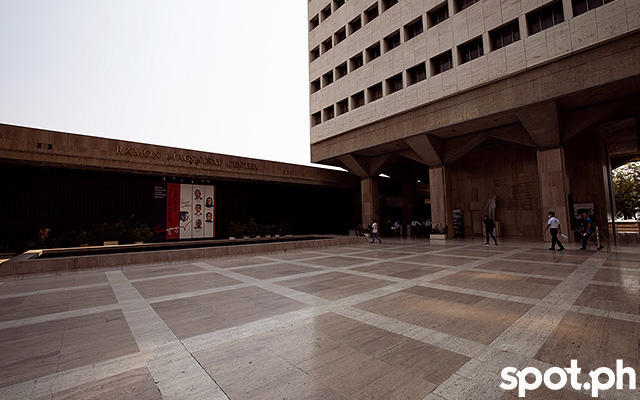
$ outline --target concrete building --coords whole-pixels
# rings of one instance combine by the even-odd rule
[[[547,211],[555,210],[564,228],[572,225],[573,204],[593,204],[596,219],[604,229],[615,213],[610,182],[610,169],[637,157],[640,110],[640,0],[310,0],[308,4],[309,23],[310,123],[312,161],[346,168],[361,179],[362,219],[366,224],[373,218],[402,218],[408,220],[431,213],[434,225],[453,226],[453,209],[462,210],[465,235],[479,233],[489,194],[497,196],[497,215],[503,235],[540,239]]]
[[[245,222],[253,218],[260,224],[286,225],[295,233],[346,233],[354,222],[354,214],[361,213],[357,208],[358,180],[346,172],[204,152],[196,149],[183,149],[0,124],[0,194],[0,251],[13,250],[22,243],[35,242],[40,228],[48,228],[58,235],[73,231],[88,230],[100,223],[134,215],[138,221],[154,226],[157,218],[154,204],[158,199],[160,190],[167,194],[167,185],[191,185],[205,195],[205,188],[216,188],[210,204],[202,201],[200,223],[203,231],[212,226],[209,237],[226,238],[230,222]],[[194,226],[198,223],[195,213],[190,220]],[[205,237],[197,235],[194,229],[192,238]],[[161,230],[170,229],[168,222]],[[204,216],[211,211],[211,218]]]

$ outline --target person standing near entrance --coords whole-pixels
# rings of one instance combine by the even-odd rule
[[[558,246],[558,251],[562,251],[566,249],[562,244],[558,237],[558,234],[561,233],[560,228],[560,222],[555,216],[555,211],[549,211],[548,216],[548,222],[547,226],[544,231],[545,234],[547,230],[549,230],[552,238],[552,244],[549,250],[555,250],[556,243]]]
[[[489,237],[490,237],[494,240],[496,247],[498,244],[498,242],[493,233],[494,230],[496,225],[494,221],[488,216],[490,215],[486,215],[485,214],[483,223],[485,226],[486,237],[486,241],[485,246],[489,246]]]
[[[381,245],[381,240],[378,235],[378,224],[375,219],[373,219],[372,228],[372,242],[370,243],[375,243],[376,237]]]

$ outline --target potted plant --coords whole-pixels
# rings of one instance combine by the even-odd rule
[[[443,229],[438,223],[432,230],[431,234],[430,234],[429,238],[433,240],[446,240],[448,237],[448,232],[449,228],[446,224]]]

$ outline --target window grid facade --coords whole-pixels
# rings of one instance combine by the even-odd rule
[[[317,125],[317,116],[326,117],[329,109],[335,110],[333,117],[342,115],[404,88],[410,86],[484,55],[483,38],[489,43],[489,51],[493,51],[517,42],[522,38],[519,26],[519,20],[515,19],[505,25],[486,32],[481,36],[456,48],[458,57],[455,64],[451,53],[452,49],[407,69],[402,73],[385,79],[381,82],[323,109],[319,112],[312,114],[312,126]],[[428,29],[449,19],[449,6],[446,1],[403,27],[402,32],[398,31],[389,34],[374,45],[355,55],[311,83],[311,93],[315,93],[333,82],[333,77],[337,80],[362,67],[366,63],[373,62],[389,51],[401,46],[405,42],[421,34],[424,30],[422,17],[426,16]],[[381,0],[360,13],[348,23],[310,52],[310,62],[322,56],[338,43],[346,40],[364,26],[398,3],[394,0]],[[523,17],[526,22],[527,30],[524,36],[530,36],[563,22],[565,18],[562,2],[557,1],[532,12],[526,13]],[[571,0],[571,6],[574,17],[616,0]],[[319,13],[309,20],[309,31],[314,29],[345,3],[332,2]],[[457,0],[454,4],[457,13],[462,11],[481,0]],[[322,118],[322,122],[328,119]]]

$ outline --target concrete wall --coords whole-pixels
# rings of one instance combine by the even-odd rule
[[[465,233],[468,237],[472,231],[472,211],[478,211],[474,214],[485,215],[488,196],[491,192],[497,196],[496,220],[501,223],[502,235],[522,237],[528,239],[539,239],[544,225],[539,214],[540,202],[536,149],[523,146],[500,146],[502,147],[475,151],[466,155],[450,166],[453,205],[453,209],[463,209]]]

